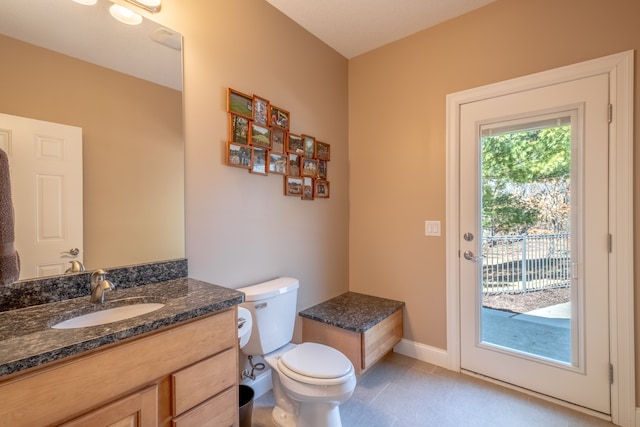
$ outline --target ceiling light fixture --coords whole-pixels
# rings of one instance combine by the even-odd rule
[[[89,5],[87,6],[95,5],[97,2],[97,0],[72,0],[75,2],[82,5]]]
[[[161,0],[124,0],[134,5],[144,9],[152,13],[156,13],[160,11],[161,5]]]
[[[123,23],[130,25],[139,25],[142,21],[142,16],[124,7],[117,4],[113,4],[109,9],[110,13],[114,18]]]

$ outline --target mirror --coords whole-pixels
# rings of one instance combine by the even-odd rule
[[[0,49],[4,58],[0,73],[0,113],[74,126],[82,128],[83,202],[83,237],[82,260],[88,270],[160,261],[184,257],[184,151],[182,103],[182,36],[145,18],[139,26],[126,25],[112,18],[108,10],[113,3],[108,0],[100,0],[93,6],[82,5],[70,0],[9,0],[0,2]],[[20,279],[33,278],[34,274],[24,271]]]

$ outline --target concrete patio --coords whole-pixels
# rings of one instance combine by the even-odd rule
[[[570,303],[566,303],[543,308],[522,314],[482,307],[482,341],[505,347],[564,362],[571,363],[570,307]]]

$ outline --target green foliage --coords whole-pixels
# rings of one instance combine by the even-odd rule
[[[483,226],[490,229],[493,233],[504,232],[524,233],[533,226],[549,228],[553,231],[564,228],[568,221],[568,209],[564,206],[555,206],[550,209],[548,205],[542,206],[550,200],[567,200],[567,197],[557,197],[554,193],[562,192],[566,194],[570,177],[571,129],[567,126],[517,132],[482,138],[482,188]],[[557,212],[558,217],[554,217],[553,212]]]
[[[516,196],[503,191],[495,191],[486,185],[483,189],[483,228],[492,230],[492,234],[497,234],[501,232],[514,232],[518,234],[522,234],[529,228],[536,224],[541,213],[534,208],[521,203],[521,200]]]

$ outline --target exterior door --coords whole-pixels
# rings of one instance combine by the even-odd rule
[[[460,115],[460,272],[460,367],[467,370],[606,414],[611,414],[610,385],[608,287],[608,188],[609,78],[606,73],[571,81],[468,103],[461,106]],[[483,158],[489,148],[485,141],[486,135],[499,135],[560,127],[569,131],[570,183],[566,190],[569,211],[567,224],[568,244],[562,253],[557,252],[553,260],[565,262],[568,273],[563,284],[559,278],[554,285],[569,288],[568,316],[558,322],[561,343],[551,337],[558,331],[540,325],[550,321],[533,314],[521,318],[515,313],[495,313],[483,308],[482,296],[492,284],[487,279],[487,271],[495,271],[498,263],[482,242],[493,233],[483,215],[483,198],[489,197]],[[523,269],[540,269],[539,256],[532,260],[523,252],[518,261]],[[534,147],[519,154],[529,160],[539,154]],[[534,281],[541,277],[524,274],[522,281]],[[530,291],[526,287],[504,291],[513,293]],[[508,260],[509,266],[513,267],[515,260]],[[514,154],[502,152],[505,158]]]
[[[70,266],[69,261],[76,260],[82,262],[83,240],[83,189],[82,166],[82,128],[4,114],[0,114],[0,147],[8,153],[11,176],[12,193],[15,215],[15,248],[19,252],[21,261],[21,279],[63,274]]]

